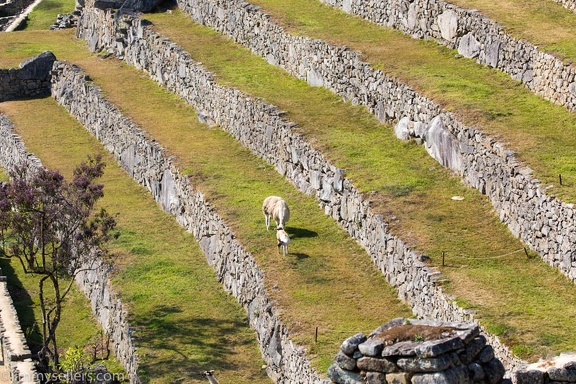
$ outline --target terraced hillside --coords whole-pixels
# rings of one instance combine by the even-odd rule
[[[123,273],[116,273],[114,286],[120,293],[124,304],[129,306],[130,322],[137,332],[140,361],[139,372],[143,381],[156,383],[177,382],[202,382],[206,380],[196,374],[208,369],[215,369],[220,380],[242,383],[269,382],[252,331],[246,326],[245,313],[231,297],[223,291],[193,237],[180,227],[174,220],[159,209],[146,191],[134,183],[109,154],[104,180],[106,197],[103,203],[110,212],[117,213],[121,236],[113,248],[116,255],[116,268]],[[60,170],[68,177],[74,165],[86,159],[86,155],[107,152],[76,121],[51,98],[40,100],[2,103],[2,111],[11,117],[28,150],[40,157],[46,166]],[[38,44],[40,50],[50,49],[67,59],[88,67],[109,64],[90,54],[81,41],[73,39],[73,31],[54,32],[21,32],[8,35],[16,39],[3,40],[9,48],[4,51],[2,67],[10,67],[29,54],[30,44]],[[65,315],[63,332],[69,332],[80,325],[75,316]],[[172,105],[172,109],[179,111],[186,108]],[[110,68],[100,68],[104,72],[116,72]],[[177,123],[182,125],[185,116]],[[83,342],[78,337],[74,343]]]
[[[385,319],[409,315],[409,309],[399,302],[395,294],[369,264],[366,256],[362,267],[352,261],[361,250],[327,218],[323,216],[311,199],[290,192],[289,185],[271,170],[254,160],[228,137],[215,130],[208,130],[195,120],[193,111],[164,93],[134,70],[120,64],[95,58],[75,58],[103,88],[112,87],[122,109],[132,116],[183,163],[181,168],[190,170],[202,191],[232,224],[245,216],[241,222],[250,224],[250,228],[235,228],[234,232],[254,249],[262,264],[272,266],[266,270],[271,285],[278,285],[278,302],[284,295],[295,296],[294,303],[285,307],[296,313],[310,313],[310,317],[291,321],[292,326],[304,329],[301,336],[310,342],[316,326],[321,327],[320,341],[315,347],[325,361],[329,362],[343,335],[360,330],[366,331],[376,327]],[[142,359],[141,373],[157,382],[173,380],[183,373],[200,371],[205,363],[227,371],[218,376],[236,375],[246,352],[237,351],[244,341],[233,342],[235,353],[220,363],[219,356],[226,355],[226,347],[219,342],[210,342],[202,353],[206,357],[194,359],[186,366],[170,352],[169,339],[160,336],[159,346],[152,345],[147,333],[161,330],[177,340],[181,333],[179,354],[195,356],[199,335],[205,335],[206,343],[213,337],[228,338],[228,325],[238,323],[238,318],[224,321],[207,314],[209,307],[225,313],[231,312],[210,294],[196,291],[206,283],[186,289],[196,292],[187,298],[183,287],[195,281],[191,267],[198,268],[199,260],[193,261],[180,250],[156,250],[148,248],[165,247],[168,240],[153,240],[152,235],[124,226],[122,232],[126,246],[119,249],[123,256],[119,263],[122,269],[115,284],[122,293],[123,301],[130,307],[146,306],[131,313],[131,323],[140,333],[139,353]],[[29,149],[43,159],[58,149],[65,151],[52,166],[62,168],[61,162],[74,163],[69,151],[70,146],[77,148],[78,156],[103,149],[80,147],[78,132],[62,131],[54,141],[61,144],[53,148],[47,146],[45,133],[35,129],[42,121],[21,121],[32,115],[24,109],[40,110],[39,105],[31,102],[11,102],[2,104],[2,110],[10,116]],[[296,240],[299,233],[302,238],[292,250],[294,257],[278,263],[273,237],[266,233],[260,211],[261,200],[274,191],[288,197],[293,207],[304,207],[295,213],[290,228]],[[108,210],[148,228],[161,228],[161,233],[174,233],[174,229],[124,212],[127,199],[108,193]],[[193,316],[190,321],[213,331],[182,328],[172,323],[185,324],[189,321],[180,316]],[[165,283],[168,292],[159,291],[163,278],[161,270],[176,274]],[[54,101],[44,100],[49,115],[61,114]],[[176,367],[173,372],[154,372],[157,363]],[[367,303],[374,310],[367,313],[360,311],[349,313],[350,309]],[[359,273],[348,279],[339,279],[345,273],[341,269],[359,269]],[[223,199],[239,199],[249,207],[231,203],[217,203]],[[325,255],[335,258],[336,268],[326,267]],[[277,278],[275,268],[293,272]],[[309,252],[301,253],[307,242],[314,243]],[[330,281],[331,292],[318,289]],[[187,267],[172,264],[176,261],[162,259],[172,257]],[[67,137],[77,144],[65,144],[62,137]],[[207,302],[194,311],[201,298]],[[197,335],[191,340],[185,340],[183,335]],[[252,368],[259,370],[261,363],[251,364]],[[172,294],[178,298],[176,302],[168,299]],[[130,283],[135,278],[144,285]],[[253,372],[245,380],[255,380]],[[193,314],[200,309],[204,309],[204,314]],[[202,288],[214,292],[214,286]],[[132,98],[134,94],[142,95],[141,99]],[[176,279],[183,279],[190,282],[178,283]],[[150,286],[151,281],[159,281],[158,285]],[[33,114],[41,120],[44,114]],[[346,316],[338,311],[346,308]],[[344,255],[339,252],[343,249],[349,250]],[[238,173],[247,177],[243,182]],[[170,358],[175,360],[171,365],[167,363]],[[123,192],[132,197],[134,192]],[[308,272],[301,276],[300,269]],[[152,287],[155,292],[145,293]],[[374,290],[375,284],[382,286]],[[193,350],[185,353],[184,348]],[[63,129],[61,122],[57,127]]]
[[[496,334],[519,356],[530,359],[552,352],[572,350],[576,344],[570,333],[574,316],[564,304],[574,302],[575,289],[572,283],[537,257],[527,258],[521,243],[510,234],[491,212],[490,202],[482,195],[463,186],[458,179],[439,167],[420,146],[397,141],[390,126],[384,126],[361,108],[351,106],[321,89],[309,87],[251,55],[248,51],[195,24],[178,12],[150,16],[159,33],[172,39],[215,73],[219,82],[259,97],[287,111],[287,118],[299,124],[295,129],[339,167],[346,170],[346,177],[371,200],[373,209],[389,221],[392,232],[420,252],[430,256],[432,264],[441,266],[441,253],[445,253],[448,261],[441,269],[449,281],[444,288],[464,307],[473,309],[476,316],[489,332]],[[170,152],[233,230],[240,241],[254,256],[266,275],[271,293],[293,338],[315,355],[320,371],[325,370],[344,334],[370,330],[390,318],[408,313],[405,305],[381,304],[383,295],[388,303],[395,303],[395,295],[370,263],[370,257],[323,215],[312,198],[301,194],[227,135],[196,123],[193,111],[151,84],[143,73],[112,60],[80,59],[56,44],[53,50],[60,59],[69,57],[83,67],[109,98]],[[556,124],[542,121],[548,113],[551,120],[566,122],[558,131],[559,135],[573,125],[572,116],[563,110],[544,103],[495,74],[470,64],[448,59],[449,54],[442,50],[427,63],[428,57],[437,47],[425,43],[422,68],[413,67],[414,57],[397,67],[414,68],[419,80],[446,78],[450,72],[469,66],[493,82],[486,85],[473,76],[466,83],[470,87],[494,90],[494,83],[502,83],[512,91],[499,100],[520,100],[539,110],[539,121],[547,133]],[[259,205],[264,196],[273,193],[287,196],[296,215],[288,227],[293,239],[293,256],[278,262],[273,244],[262,226]],[[430,88],[430,94],[447,97],[443,89],[455,87],[454,98],[441,103],[458,114],[471,103],[483,126],[486,121],[502,120],[497,128],[508,127],[507,113],[489,109],[504,106],[501,101],[488,107],[464,100],[463,104],[455,104],[465,96],[450,76],[447,82]],[[50,46],[51,41],[28,49],[30,36],[23,33],[0,44],[9,57],[6,66]],[[14,121],[18,132],[39,125],[38,121],[19,122],[31,102],[0,104]],[[402,52],[415,52],[422,44],[399,50],[398,45],[412,43],[393,33],[389,45]],[[318,324],[327,331],[326,341],[314,344],[309,337]],[[147,325],[137,320],[134,325],[150,331],[163,327],[156,324]],[[542,142],[530,134],[510,143],[520,147],[522,140]],[[152,349],[143,358],[143,368],[157,357]],[[550,166],[549,179],[555,179],[558,164]],[[530,114],[525,114],[519,126],[529,125]],[[449,68],[445,73],[431,73],[437,67]],[[225,372],[232,363],[218,362]],[[328,29],[327,25],[343,25],[332,21],[318,29]],[[452,200],[451,196],[464,196],[464,201]],[[321,20],[326,8],[312,20]],[[563,175],[571,175],[570,168],[561,170]],[[361,47],[367,51],[374,43],[367,43]],[[135,312],[133,316],[146,316],[147,312]],[[186,121],[178,120],[184,109]],[[562,324],[563,328],[551,326],[550,322]],[[374,36],[374,31],[359,36]],[[446,65],[437,65],[443,57]],[[561,191],[570,191],[567,183]],[[196,360],[190,367],[200,367]],[[78,132],[65,136],[78,137]],[[23,136],[26,143],[33,139]]]

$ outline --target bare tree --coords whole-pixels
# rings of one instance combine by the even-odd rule
[[[88,162],[83,162],[75,168],[72,180],[68,183],[59,172],[41,168],[32,168],[20,166],[9,172],[10,182],[0,184],[0,255],[18,260],[26,274],[38,275],[39,299],[42,317],[42,347],[39,353],[39,361],[48,367],[48,363],[58,371],[59,357],[56,330],[61,320],[63,303],[73,284],[75,275],[85,268],[89,268],[97,259],[108,255],[106,244],[113,238],[117,236],[115,219],[103,209],[96,211],[95,204],[103,195],[103,185],[94,183],[96,179],[102,176],[105,165],[99,155],[94,158],[88,156]]]

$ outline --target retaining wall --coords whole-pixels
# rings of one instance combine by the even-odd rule
[[[133,329],[128,322],[128,316],[121,301],[115,292],[109,280],[110,266],[99,261],[94,264],[81,267],[82,271],[78,273],[75,277],[76,282],[81,290],[89,300],[91,304],[92,311],[105,333],[111,340],[115,358],[118,360],[125,370],[131,383],[135,384],[140,382],[138,375],[138,365],[139,359],[136,348],[136,343],[134,339]]]
[[[12,24],[35,0],[8,0],[4,2],[0,2],[0,32],[8,30]]]
[[[475,10],[465,9],[441,0],[364,1],[360,0],[319,0],[375,23],[397,29],[418,39],[433,39],[450,48],[457,49],[459,54],[474,59],[481,64],[496,68],[508,74],[514,79],[522,82],[533,92],[553,102],[564,106],[572,111],[576,111],[576,66],[561,60],[552,55],[542,51],[528,41],[515,39],[496,23]],[[560,1],[568,9],[576,9],[574,1]]]
[[[457,322],[471,321],[472,316],[444,295],[441,288],[435,284],[440,273],[428,267],[420,260],[421,256],[410,250],[402,241],[389,233],[386,223],[370,210],[368,203],[345,177],[343,171],[330,163],[301,137],[292,132],[293,123],[283,118],[282,113],[274,106],[253,98],[236,90],[218,85],[213,77],[180,48],[147,28],[148,23],[128,14],[119,15],[112,11],[86,8],[79,23],[78,32],[79,37],[86,39],[94,50],[106,49],[136,67],[148,71],[150,76],[184,99],[197,109],[201,118],[217,123],[260,157],[272,164],[302,192],[315,195],[326,213],[339,222],[368,252],[377,266],[393,286],[398,289],[399,297],[409,303],[417,316]],[[488,335],[490,341],[498,352],[498,356],[510,370],[522,362],[510,355],[507,349],[501,345],[496,337]],[[141,184],[151,184],[142,179]]]
[[[40,382],[34,363],[23,332],[22,331],[10,294],[8,290],[5,276],[0,276],[0,329],[3,363],[4,367],[0,372],[3,380],[9,379],[10,383],[15,384],[39,384]]]
[[[567,204],[547,194],[538,180],[532,178],[530,169],[517,162],[513,153],[502,144],[472,127],[467,127],[432,101],[418,94],[408,87],[362,61],[356,53],[344,47],[331,46],[324,41],[290,35],[271,22],[269,17],[257,7],[241,1],[227,0],[179,1],[179,6],[196,21],[206,25],[226,35],[297,77],[306,80],[310,85],[325,86],[351,103],[365,105],[381,122],[395,122],[398,137],[415,137],[421,139],[426,149],[439,163],[460,175],[465,183],[487,195],[503,223],[532,250],[540,254],[545,261],[576,282],[576,233],[573,229],[576,213],[573,204]],[[126,40],[109,44],[117,47],[135,41],[119,34],[117,38]]]

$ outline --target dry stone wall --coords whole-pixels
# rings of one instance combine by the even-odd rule
[[[90,301],[92,311],[104,331],[109,337],[112,343],[112,349],[116,358],[121,364],[125,370],[131,383],[135,384],[140,382],[138,375],[138,363],[139,359],[137,353],[134,330],[128,323],[128,315],[122,303],[111,284],[109,277],[111,270],[110,266],[98,261],[95,265],[85,265],[75,278],[80,289]]]
[[[370,210],[368,202],[344,176],[344,171],[331,164],[300,136],[292,132],[293,123],[283,118],[282,113],[275,107],[235,90],[218,85],[210,74],[174,43],[156,34],[148,27],[149,23],[127,14],[117,14],[111,10],[104,11],[93,8],[86,8],[79,23],[78,35],[88,41],[93,49],[111,52],[138,68],[146,70],[151,77],[188,102],[199,111],[199,118],[220,125],[256,154],[272,164],[302,192],[315,195],[326,213],[340,223],[368,252],[376,265],[394,287],[398,289],[399,297],[409,303],[417,316],[456,322],[471,321],[472,316],[444,295],[441,288],[435,283],[440,274],[421,261],[421,256],[412,251],[400,239],[390,235],[386,223]],[[502,360],[510,371],[522,362],[512,356],[496,337],[486,335]],[[152,184],[143,179],[143,185]]]
[[[190,183],[188,178],[182,175],[162,148],[133,123],[122,115],[115,106],[104,99],[99,89],[88,82],[86,74],[77,67],[57,61],[54,68],[52,95],[61,104],[114,155],[121,166],[139,183],[147,188],[164,210],[175,216],[178,222],[194,235],[226,291],[231,293],[246,310],[250,326],[255,330],[262,355],[267,363],[268,374],[276,383],[321,383],[322,379],[311,368],[302,348],[293,344],[284,325],[279,320],[274,307],[265,292],[263,276],[252,256],[243,249],[229,228],[204,198]],[[91,282],[97,291],[97,279]]]
[[[477,11],[462,8],[441,0],[364,1],[360,0],[320,0],[328,4],[378,24],[397,29],[416,38],[425,39],[433,39],[444,45],[457,50],[464,57],[475,59],[478,63],[496,68],[508,74],[514,79],[522,82],[535,93],[553,102],[564,106],[572,111],[576,111],[576,66],[564,62],[550,54],[543,52],[527,41],[515,39],[505,32],[499,25]],[[563,5],[567,7],[574,6],[574,1],[566,1]]]
[[[537,384],[561,384],[576,383],[576,353],[562,353],[552,358],[545,358],[535,363],[523,367],[515,372],[514,376],[516,383]]]
[[[50,52],[45,52],[20,64],[20,68],[0,69],[0,102],[9,100],[22,99],[45,96],[50,96],[50,70],[56,57]]]
[[[5,382],[9,381],[11,384],[39,384],[40,382],[32,357],[18,319],[16,311],[9,293],[5,276],[0,276],[0,340],[2,357],[4,368],[0,372],[1,379]],[[9,374],[9,377],[4,376]]]
[[[30,164],[35,167],[41,166],[41,163],[39,159],[26,151],[23,143],[18,135],[14,133],[12,124],[6,115],[0,113],[0,166],[7,170],[13,169],[15,166],[25,164]]]
[[[396,318],[382,325],[367,336],[361,333],[352,336],[343,341],[341,347],[328,371],[328,376],[334,384],[387,384],[391,383],[414,384],[451,384],[455,383],[498,384],[555,384],[576,382],[576,353],[563,353],[558,356],[543,358],[536,363],[524,365],[515,371],[512,379],[504,378],[504,367],[496,357],[492,346],[488,344],[477,325],[472,323],[452,323],[423,320]]]
[[[398,318],[384,324],[367,336],[362,333],[351,336],[343,342],[341,348],[329,369],[328,374],[333,383],[342,384],[385,384],[392,383],[415,384],[445,384],[458,383],[509,384],[510,380],[504,378],[504,368],[501,362],[495,358],[493,348],[487,344],[477,325],[470,323],[446,323],[431,321]]]
[[[264,57],[272,64],[281,66],[296,77],[304,79],[311,85],[325,86],[352,103],[364,105],[382,122],[395,122],[397,136],[405,138],[413,137],[420,139],[431,156],[444,166],[460,175],[465,183],[487,195],[503,223],[507,225],[511,232],[539,254],[549,264],[557,268],[576,283],[576,233],[573,229],[576,215],[573,204],[567,204],[547,194],[538,180],[531,177],[531,170],[516,161],[514,154],[503,145],[475,128],[465,126],[449,113],[430,100],[421,96],[405,85],[362,62],[356,53],[344,47],[332,46],[323,41],[290,35],[271,22],[269,17],[257,7],[243,1],[227,0],[202,0],[188,1],[182,0],[178,5],[196,21],[206,25],[226,35]]]

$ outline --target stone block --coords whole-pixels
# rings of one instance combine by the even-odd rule
[[[413,374],[408,372],[401,372],[397,373],[390,373],[386,374],[386,379],[388,384],[410,384]]]
[[[464,347],[464,343],[459,337],[455,336],[455,337],[448,338],[440,340],[427,341],[422,343],[415,348],[416,355],[423,358],[429,358],[439,356],[451,351],[453,351]]]
[[[381,354],[383,356],[416,356],[415,348],[420,344],[418,342],[408,341],[402,341],[404,342],[399,342],[389,346],[384,347]]]
[[[442,356],[431,358],[402,358],[398,359],[397,364],[400,369],[410,372],[437,372],[445,370],[452,366],[452,361],[449,355],[442,355]]]
[[[459,366],[445,371],[433,373],[419,373],[415,374],[412,378],[412,384],[469,384],[470,382],[467,369],[463,366]]]
[[[358,345],[358,348],[363,355],[368,356],[374,357],[375,356],[380,356],[381,353],[384,348],[384,343],[381,341],[373,339],[368,339],[368,340]]]
[[[459,357],[463,364],[468,364],[472,362],[478,355],[486,345],[486,341],[485,336],[481,335],[472,340],[468,344],[464,350],[458,352]]]
[[[557,381],[576,383],[576,369],[568,369],[556,367],[550,367],[547,371],[550,380]]]
[[[334,360],[337,365],[343,369],[351,371],[355,370],[357,367],[356,359],[347,355],[343,352],[340,350],[335,357]]]
[[[500,382],[503,378],[505,374],[505,368],[500,360],[493,358],[489,363],[482,365],[485,375],[485,380],[486,384],[495,384]]]
[[[492,346],[488,345],[486,345],[481,351],[478,355],[477,358],[480,363],[487,363],[494,359],[494,350]]]
[[[379,372],[367,372],[365,375],[365,383],[368,384],[388,384],[387,380],[386,379],[386,374]]]
[[[347,371],[342,369],[335,364],[334,364],[329,367],[327,375],[330,380],[334,383],[341,384],[364,384],[364,381],[360,374],[356,372]]]
[[[350,356],[351,356],[361,343],[365,342],[367,340],[366,336],[362,333],[359,333],[353,336],[352,336],[344,341],[341,346],[341,351],[346,354]]]
[[[366,371],[372,371],[376,372],[389,373],[398,372],[399,370],[397,365],[391,361],[385,358],[363,357],[357,361],[357,366],[359,370]]]
[[[56,60],[55,56],[51,51],[46,51],[34,57],[24,61],[20,65],[21,69],[18,75],[19,78],[24,79],[34,79],[43,80],[47,78],[52,68],[53,64]]]
[[[514,381],[518,383],[527,384],[545,384],[545,372],[541,370],[536,369],[532,369],[520,368],[514,374]]]

